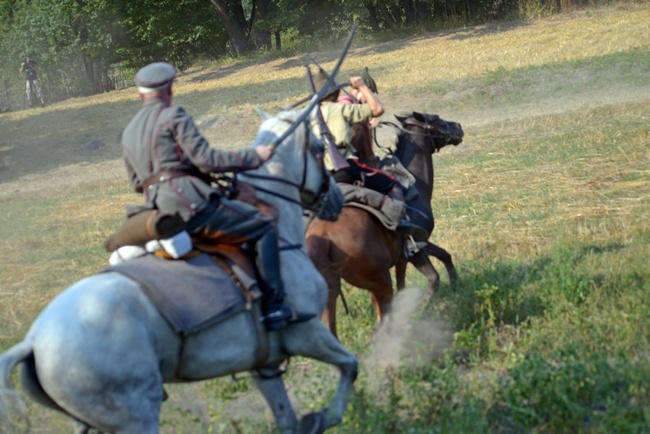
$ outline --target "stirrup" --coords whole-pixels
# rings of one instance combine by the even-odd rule
[[[317,316],[315,315],[317,314],[293,312],[288,307],[283,307],[260,318],[260,321],[264,323],[267,330],[272,331],[282,329],[293,323],[297,323],[307,321]]]
[[[409,235],[405,245],[405,254],[407,259],[411,259],[414,255],[427,246],[427,241],[416,241],[413,237]]]
[[[409,221],[403,219],[399,224],[397,228],[416,240],[417,241],[423,241],[428,240],[429,234],[424,228]]]

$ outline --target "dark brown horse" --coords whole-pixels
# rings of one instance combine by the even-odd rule
[[[341,279],[356,287],[370,290],[378,321],[388,312],[393,295],[393,290],[390,271],[395,266],[397,288],[402,289],[405,285],[406,266],[409,261],[428,278],[430,291],[435,293],[439,284],[439,276],[428,255],[436,257],[444,263],[451,282],[455,281],[457,276],[450,253],[428,241],[409,257],[406,253],[406,235],[388,230],[373,216],[360,208],[345,206],[336,222],[314,219],[307,228],[306,235],[307,252],[327,282],[329,289],[328,305],[322,319],[333,334],[337,336],[336,323],[336,304],[341,291]],[[419,194],[417,201],[409,203],[421,212],[415,223],[425,228],[430,234],[434,227],[434,220],[431,204],[434,176],[432,154],[448,144],[457,145],[462,142],[463,131],[459,123],[445,121],[436,115],[415,113],[408,116],[396,116],[402,126],[390,124],[399,130],[395,154],[416,179],[415,186]]]

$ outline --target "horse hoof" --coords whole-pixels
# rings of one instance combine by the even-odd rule
[[[301,418],[298,427],[297,434],[320,434],[324,432],[323,426],[324,420],[322,413],[318,412],[314,412],[308,414]]]

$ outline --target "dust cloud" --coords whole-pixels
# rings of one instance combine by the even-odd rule
[[[373,337],[368,354],[365,359],[364,366],[370,376],[379,375],[383,372],[404,366],[413,367],[427,365],[441,356],[446,348],[451,346],[451,328],[441,320],[429,317],[422,317],[420,310],[424,303],[426,292],[420,288],[407,288],[398,292],[392,303],[391,312],[386,316],[378,327]]]

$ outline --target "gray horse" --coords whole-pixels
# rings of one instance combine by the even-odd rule
[[[164,394],[163,383],[185,382],[213,378],[249,370],[271,408],[280,433],[320,433],[341,422],[359,368],[356,358],[341,345],[320,321],[320,316],[269,334],[259,332],[259,326],[249,312],[242,312],[203,331],[183,336],[177,335],[133,280],[114,272],[104,272],[85,278],[60,293],[37,317],[24,340],[0,355],[0,397],[15,394],[10,388],[10,374],[17,364],[22,363],[21,382],[28,395],[40,403],[68,414],[76,420],[75,433],[87,433],[91,429],[119,434],[153,434],[159,432],[159,415]],[[274,157],[259,169],[248,173],[245,180],[262,188],[257,196],[280,209],[281,269],[289,301],[298,311],[322,314],[327,303],[327,285],[305,252],[302,225],[302,204],[306,197],[318,197],[330,179],[322,167],[322,145],[303,121],[277,148]],[[299,355],[337,366],[341,374],[337,390],[326,408],[297,420],[279,372],[280,364],[293,355]],[[264,121],[255,143],[271,143],[289,129],[300,115],[290,110]],[[268,335],[268,357],[263,367],[256,370],[260,344]]]

